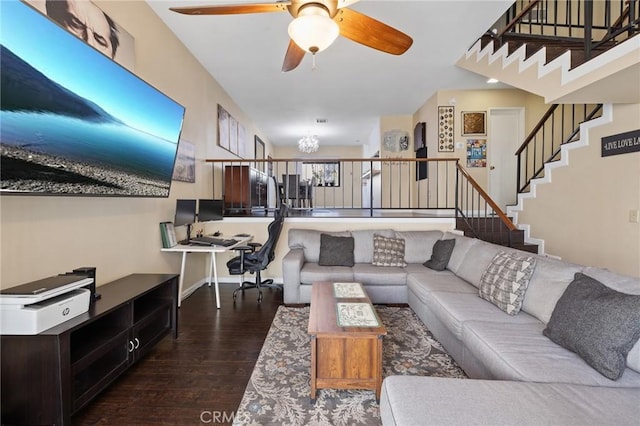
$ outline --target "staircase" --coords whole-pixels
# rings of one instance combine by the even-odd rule
[[[456,230],[467,236],[481,239],[488,242],[535,253],[539,252],[537,245],[525,242],[525,232],[517,228],[513,221],[502,211],[462,166],[458,162],[456,179],[457,183],[456,198]]]
[[[541,96],[549,103],[635,103],[640,96],[640,81],[637,77],[640,73],[640,0],[610,0],[598,1],[518,0],[496,24],[480,38],[456,64],[460,67],[485,76],[495,78],[510,85]],[[594,99],[594,93],[599,93],[598,99]],[[626,83],[615,85],[613,81]]]
[[[520,229],[510,229],[504,224],[500,218],[494,217],[479,217],[467,220],[459,216],[456,220],[456,230],[462,232],[465,236],[474,237],[489,242],[500,245],[534,253],[538,253],[539,249],[538,245],[525,242],[525,231]]]
[[[465,234],[491,242],[527,251],[544,253],[544,241],[530,238],[528,225],[516,225],[518,212],[522,211],[524,199],[535,196],[536,185],[551,182],[551,169],[568,165],[568,151],[586,144],[581,133],[610,119],[609,109],[593,101],[593,93],[605,93],[606,100],[599,95],[598,102],[609,103],[635,103],[640,97],[640,17],[639,0],[609,0],[599,1],[517,0],[493,28],[480,38],[456,64],[461,67],[544,97],[551,106],[524,141],[517,153],[518,205],[507,207],[508,217],[459,165],[459,188],[456,201],[456,229]],[[612,80],[619,84],[610,87]]]

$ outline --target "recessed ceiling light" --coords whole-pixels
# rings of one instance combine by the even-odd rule
[[[494,84],[499,82],[499,80],[494,78],[489,78],[487,81],[488,84]]]

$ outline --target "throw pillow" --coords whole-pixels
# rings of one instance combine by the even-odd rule
[[[536,262],[534,257],[523,255],[516,253],[508,253],[501,250],[496,254],[483,273],[480,280],[479,293],[480,297],[489,301],[505,312],[510,315],[516,315],[521,309],[525,293],[534,270]]]
[[[354,241],[353,237],[340,237],[322,233],[320,236],[320,251],[318,264],[322,266],[354,266]]]
[[[381,236],[377,234],[374,234],[373,260],[372,263],[375,266],[385,266],[406,267],[406,263],[404,259],[405,245],[405,240],[403,239],[390,238]]]
[[[456,239],[447,239],[445,240],[439,240],[434,244],[431,258],[423,264],[425,266],[431,269],[439,271],[443,271],[447,266],[455,245]]]
[[[621,293],[582,273],[576,273],[573,280],[558,301],[547,326],[543,331],[544,335],[559,345],[576,353],[588,364],[607,378],[617,381],[622,375],[626,366],[626,356],[640,338],[640,296]]]

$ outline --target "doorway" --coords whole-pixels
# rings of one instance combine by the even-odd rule
[[[520,146],[524,139],[524,108],[494,108],[489,110],[489,133],[490,137],[488,153],[489,172],[488,187],[490,196],[505,213],[507,206],[517,204],[517,158],[514,154]]]

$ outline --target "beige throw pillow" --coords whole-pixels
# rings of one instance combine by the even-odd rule
[[[536,264],[536,260],[534,257],[523,255],[516,253],[508,253],[501,250],[496,254],[483,273],[480,280],[479,293],[480,297],[489,301],[505,312],[510,315],[516,315],[521,309],[525,294],[527,288]]]
[[[375,266],[385,266],[406,267],[406,263],[404,259],[405,247],[405,240],[403,239],[389,238],[374,234],[373,260],[372,263]]]

